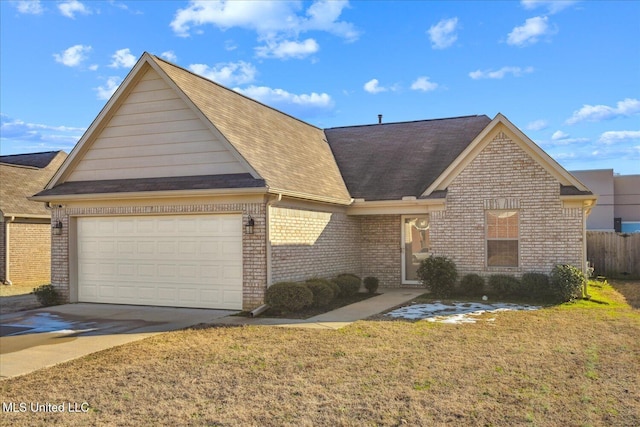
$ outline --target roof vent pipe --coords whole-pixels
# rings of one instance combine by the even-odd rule
[[[382,119],[383,115],[382,114],[378,114],[378,124],[381,124],[382,123]]]

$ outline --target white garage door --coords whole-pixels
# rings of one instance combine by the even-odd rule
[[[240,215],[181,215],[177,216],[148,216],[77,218],[78,255],[78,301],[83,302],[210,308],[242,309],[242,219]]]

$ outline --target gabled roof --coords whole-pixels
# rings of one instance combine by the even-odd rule
[[[351,199],[325,138],[322,130],[258,102],[148,53],[144,53],[120,87],[71,153],[70,158],[48,186],[49,190],[64,183],[74,165],[78,163],[92,142],[92,134],[100,131],[102,124],[109,120],[111,109],[117,108],[120,98],[124,99],[142,74],[151,67],[169,84],[214,133],[218,133],[239,160],[246,165],[254,179],[264,180],[269,192],[344,204],[350,203]]]
[[[553,177],[559,182],[561,195],[580,197],[591,199],[594,204],[596,198],[588,188],[553,159],[502,114],[498,113],[467,146],[456,158],[446,165],[446,169],[427,187],[422,196],[426,196],[438,190],[446,190],[448,186],[471,161],[491,142],[492,138],[500,132],[507,134],[513,142],[526,152]],[[562,192],[570,192],[573,194],[562,194]],[[567,188],[575,187],[571,190]]]
[[[27,198],[42,190],[67,156],[63,151],[53,151],[40,153],[0,156],[0,210],[4,216],[35,217],[47,217],[51,214],[45,208],[43,203],[30,201]]]
[[[352,197],[368,200],[398,200],[405,196],[419,197],[423,192],[460,154],[491,121],[486,115],[477,115],[453,118],[325,129],[325,133],[347,186]]]

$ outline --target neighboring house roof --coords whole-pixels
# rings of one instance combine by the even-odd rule
[[[347,186],[352,197],[368,200],[396,200],[406,196],[419,197],[424,191],[460,154],[491,121],[489,117],[481,115],[408,122],[334,128],[326,129],[325,133]]]
[[[45,208],[43,202],[34,202],[27,199],[43,189],[67,156],[63,151],[53,151],[40,153],[0,156],[0,210],[4,216],[37,217],[47,217],[51,214]]]

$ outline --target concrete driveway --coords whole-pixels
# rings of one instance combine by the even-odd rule
[[[195,309],[118,305],[77,303],[7,314],[0,316],[0,378],[6,378],[26,374],[42,368],[78,358],[88,354],[152,336],[159,333],[181,329],[201,323],[211,323],[218,319],[237,312],[226,310]]]

